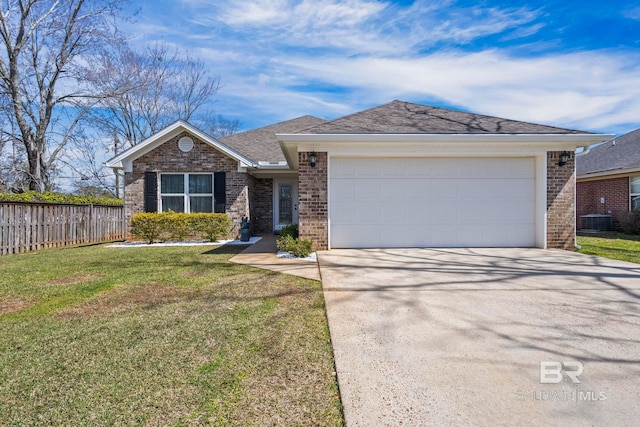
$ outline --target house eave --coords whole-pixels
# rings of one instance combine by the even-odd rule
[[[288,162],[296,170],[298,166],[297,152],[306,151],[326,151],[351,149],[360,150],[364,155],[367,150],[373,153],[377,151],[381,154],[392,155],[394,151],[411,155],[427,156],[438,152],[455,154],[462,153],[466,150],[473,152],[480,150],[502,152],[506,150],[523,151],[543,151],[566,150],[573,151],[580,147],[584,147],[610,139],[613,135],[605,134],[277,134],[280,145]]]
[[[242,171],[250,167],[257,167],[258,165],[250,159],[229,147],[192,125],[182,120],[179,120],[170,125],[132,147],[119,154],[105,163],[106,166],[115,169],[122,169],[126,172],[132,172],[132,167],[133,161],[148,153],[159,146],[181,133],[186,131],[212,147],[238,162],[238,170]]]
[[[599,178],[613,178],[633,174],[640,173],[640,166],[631,168],[610,169],[610,170],[594,172],[577,175],[576,180],[587,180]]]

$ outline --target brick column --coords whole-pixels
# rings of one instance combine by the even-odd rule
[[[314,168],[309,163],[309,152],[300,152],[298,155],[299,166],[298,171],[298,185],[299,201],[298,205],[299,223],[299,237],[302,239],[309,239],[313,241],[313,250],[324,250],[328,249],[328,177],[327,171],[328,159],[327,153],[317,153],[317,162]]]
[[[561,151],[547,152],[547,247],[551,249],[575,250],[575,153],[571,152],[570,160],[563,166],[558,165],[559,159]]]

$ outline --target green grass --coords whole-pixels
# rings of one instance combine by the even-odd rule
[[[600,233],[592,235],[577,235],[577,244],[582,247],[578,252],[591,255],[595,255],[618,260],[640,263],[640,236],[633,236],[612,232]]]
[[[97,246],[67,249],[55,249],[0,258],[0,425],[167,425],[343,425],[322,293],[320,283],[227,262],[240,248],[184,247],[114,248]]]

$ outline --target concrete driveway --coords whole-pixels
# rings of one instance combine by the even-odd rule
[[[640,265],[560,251],[532,249],[381,249],[373,250],[335,250],[318,253],[339,382],[348,426],[505,425],[604,425],[609,426],[638,425],[640,415]],[[552,362],[544,367],[541,382],[541,362]],[[558,363],[566,362],[561,375]]]

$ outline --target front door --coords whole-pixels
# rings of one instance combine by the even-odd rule
[[[298,211],[297,206],[298,202],[297,185],[297,180],[274,180],[274,230],[280,230],[286,225],[298,223]]]

